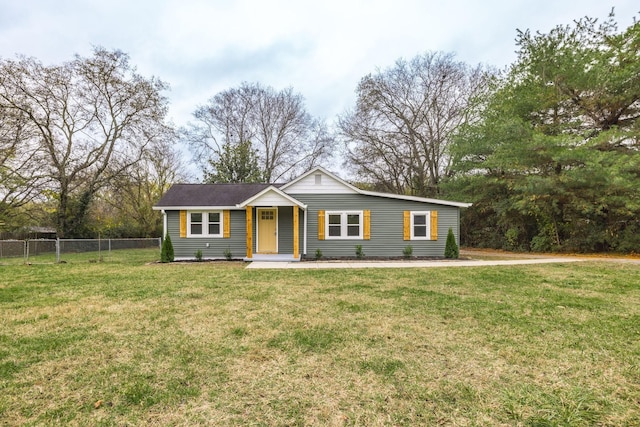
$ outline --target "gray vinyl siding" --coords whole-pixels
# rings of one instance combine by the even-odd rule
[[[277,206],[278,214],[278,254],[293,254],[293,207],[289,206]],[[303,249],[303,229],[304,213],[300,208],[298,220],[299,228],[298,232],[299,240],[299,252],[301,253]],[[257,206],[254,210],[254,246],[253,250],[255,254],[255,233],[256,229],[255,225],[257,220],[255,214]]]
[[[329,194],[325,195],[313,194],[290,194],[295,198],[308,205],[307,213],[308,217],[307,242],[307,258],[314,258],[317,248],[322,251],[323,256],[330,257],[351,257],[355,256],[356,245],[361,245],[366,256],[379,256],[402,257],[404,247],[412,246],[414,256],[424,256],[443,257],[448,230],[451,226],[458,243],[459,241],[459,208],[450,206],[356,194]],[[370,240],[318,240],[318,210],[333,211],[370,210],[371,216]],[[437,241],[423,240],[404,240],[403,225],[403,214],[404,210],[415,211],[438,211],[438,237]]]
[[[179,225],[179,210],[173,211],[166,211],[167,217],[167,226],[172,242],[174,249],[174,254],[176,258],[195,258],[195,253],[201,249],[204,259],[220,259],[225,258],[224,252],[228,249],[230,250],[234,259],[242,259],[246,254],[245,234],[246,235],[245,211],[241,210],[234,210],[230,211],[230,238],[180,238]],[[208,242],[209,247],[206,246]]]
[[[234,259],[243,259],[246,255],[246,210],[230,210],[230,238],[180,238],[179,227],[179,210],[174,211],[167,211],[167,225],[174,249],[175,258],[194,258],[198,249],[202,251],[204,259],[214,259],[225,258],[224,251],[229,249]],[[293,254],[293,207],[280,206],[278,210],[278,253],[283,254]],[[304,212],[299,209],[299,252],[303,251],[303,234]],[[254,206],[253,213],[253,222],[252,239],[253,243],[252,252],[256,254],[256,232],[257,210]]]
[[[299,210],[299,251],[303,255],[304,247],[304,234],[305,214],[307,218],[307,258],[314,258],[317,248],[327,257],[354,257],[356,245],[362,245],[365,256],[378,256],[401,257],[406,246],[412,246],[414,256],[443,257],[448,229],[451,227],[459,245],[459,208],[457,207],[358,194],[292,194],[290,195],[308,206],[307,211]],[[201,250],[205,259],[224,258],[224,251],[229,249],[234,259],[243,259],[246,255],[246,210],[230,210],[231,238],[179,238],[179,210],[167,210],[167,227],[173,243],[176,258],[194,258],[197,250]],[[332,211],[363,210],[371,210],[371,240],[318,240],[318,210]],[[438,241],[420,240],[407,241],[403,240],[403,214],[404,210],[415,211],[438,211]],[[293,207],[281,206],[278,209],[278,253],[289,254],[293,253]],[[256,253],[256,207],[253,211],[253,253]]]
[[[278,252],[281,254],[293,254],[293,211],[292,207],[282,206],[278,208]]]

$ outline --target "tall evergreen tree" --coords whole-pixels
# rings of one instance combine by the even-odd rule
[[[209,160],[210,168],[205,169],[204,178],[204,183],[245,183],[260,182],[263,180],[258,161],[258,157],[250,141],[246,141],[236,144],[224,143],[221,152],[217,158]]]
[[[602,24],[591,18],[582,19],[569,26],[559,26],[547,34],[520,32],[517,39],[519,50],[518,60],[504,77],[496,83],[494,94],[485,105],[481,123],[463,129],[453,149],[458,177],[451,185],[467,195],[475,204],[464,216],[467,244],[498,246],[515,249],[591,251],[634,250],[640,243],[640,147],[640,22],[619,33],[612,13]]]

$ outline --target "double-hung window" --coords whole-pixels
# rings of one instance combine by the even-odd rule
[[[326,239],[363,239],[363,211],[328,211],[326,214]]]
[[[410,225],[411,235],[411,240],[431,240],[430,227],[430,211],[411,211],[411,221]]]
[[[223,233],[222,213],[219,211],[200,212],[190,211],[187,216],[187,228],[188,232],[187,237],[222,237]]]

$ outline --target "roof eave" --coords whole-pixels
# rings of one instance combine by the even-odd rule
[[[472,203],[457,202],[438,199],[425,198],[421,197],[404,195],[400,195],[389,193],[383,193],[364,190],[359,190],[360,193],[364,195],[389,198],[403,200],[415,201],[425,203],[437,204],[441,205],[465,208],[471,207]]]
[[[236,205],[224,206],[193,206],[189,205],[163,206],[158,205],[151,208],[158,211],[167,210],[235,210],[239,208]]]

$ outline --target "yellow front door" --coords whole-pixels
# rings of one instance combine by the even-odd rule
[[[257,208],[257,253],[277,253],[277,210],[273,208]]]

